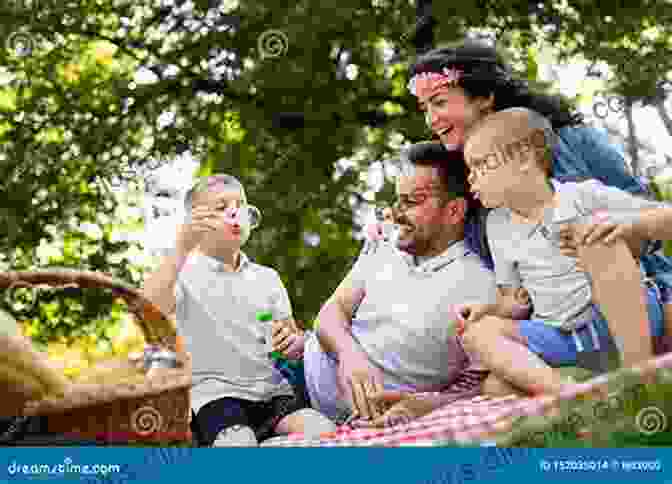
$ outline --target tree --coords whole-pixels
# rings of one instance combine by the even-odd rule
[[[253,235],[247,250],[258,262],[278,268],[289,289],[298,319],[310,321],[348,269],[360,247],[353,236],[359,229],[353,219],[353,210],[374,200],[366,194],[364,172],[373,161],[395,157],[400,142],[426,140],[429,134],[406,88],[408,63],[416,56],[416,8],[411,2],[398,0],[347,1],[332,5],[322,2],[244,2],[231,9],[231,2],[196,1],[193,9],[188,2],[85,0],[74,3],[41,0],[40,9],[16,7],[16,3],[0,7],[6,36],[22,32],[24,44],[33,43],[30,55],[18,56],[9,48],[0,60],[13,80],[0,91],[0,124],[3,155],[0,174],[5,181],[1,193],[0,243],[15,263],[49,237],[48,225],[63,228],[71,221],[93,221],[111,207],[110,182],[120,178],[133,179],[189,148],[202,162],[201,175],[222,170],[241,177],[251,200],[264,212],[263,226]],[[670,71],[665,42],[641,36],[653,27],[669,39],[669,6],[641,1],[639,10],[584,2],[568,8],[546,3],[479,1],[457,6],[449,2],[433,2],[429,23],[434,18],[433,40],[437,44],[461,38],[470,26],[492,30],[525,77],[533,76],[534,63],[528,47],[543,38],[565,48],[569,55],[602,60],[617,66],[622,53],[646,52],[646,77],[624,69],[622,78],[635,97],[653,92],[652,67],[658,62]],[[355,165],[343,171],[338,161],[347,158]],[[607,15],[612,17],[610,30],[603,27]],[[110,270],[103,261],[94,267]]]

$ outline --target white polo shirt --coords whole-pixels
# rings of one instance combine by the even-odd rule
[[[511,210],[504,208],[498,208],[490,212],[487,221],[487,232],[495,266],[497,284],[516,286],[522,285],[529,293],[534,307],[533,319],[543,320],[547,324],[570,331],[582,326],[592,317],[593,294],[589,274],[577,268],[577,259],[563,255],[559,248],[559,228],[565,224],[581,222],[584,217],[589,218],[596,211],[606,211],[615,222],[626,222],[638,217],[642,210],[669,206],[664,203],[646,200],[614,187],[607,186],[596,180],[589,180],[579,183],[571,182],[561,183],[556,180],[551,181],[556,192],[557,206],[553,209],[547,210],[543,224],[514,223]]]
[[[385,389],[406,391],[434,391],[454,385],[473,363],[464,350],[457,334],[453,306],[468,303],[494,303],[497,297],[494,274],[483,266],[478,256],[467,249],[463,241],[458,241],[438,256],[426,259],[417,266],[413,257],[388,244],[379,244],[369,252],[360,255],[350,273],[352,285],[365,291],[365,295],[352,320],[351,333],[373,364],[383,372]],[[349,407],[338,390],[337,377],[338,364],[334,357],[324,352],[315,334],[306,341],[304,357],[306,383],[312,403],[320,412],[334,419],[340,419]],[[460,394],[470,394],[463,388],[454,388]]]
[[[450,384],[464,368],[467,357],[457,339],[452,307],[466,303],[495,303],[497,298],[494,274],[483,266],[478,256],[467,249],[463,241],[457,241],[441,254],[428,259],[416,266],[412,256],[384,243],[374,254],[361,257],[350,272],[354,286],[363,288],[366,295],[353,318],[352,335],[374,363],[384,371],[386,386],[403,388],[430,388]]]
[[[264,326],[271,323],[256,321],[258,312],[272,311],[275,320],[290,318],[292,314],[289,296],[276,270],[252,262],[241,252],[240,267],[234,272],[224,271],[222,262],[202,254],[191,255],[178,277],[175,290],[176,300],[176,316],[179,333],[184,337],[186,349],[192,354],[193,370],[192,406],[196,412],[207,402],[224,397],[231,397],[254,401],[267,400],[276,396],[293,394],[292,387],[275,367],[268,355],[265,340],[267,333]]]

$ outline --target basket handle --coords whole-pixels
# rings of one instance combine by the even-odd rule
[[[123,298],[127,303],[131,311],[136,317],[139,326],[147,343],[168,347],[181,354],[183,349],[174,324],[159,308],[145,297],[142,292],[124,281],[100,272],[61,268],[29,271],[16,271],[0,272],[0,289],[4,290],[13,287],[34,287],[44,285],[55,288],[75,287],[86,288],[102,288],[111,289],[115,295]]]

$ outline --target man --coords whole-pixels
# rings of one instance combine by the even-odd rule
[[[273,349],[289,357],[299,355],[303,343],[292,317],[289,296],[275,269],[252,263],[240,249],[247,240],[255,222],[249,219],[258,214],[247,202],[243,185],[230,175],[217,175],[198,183],[187,195],[185,202],[188,220],[178,231],[175,254],[165,257],[157,271],[147,278],[144,289],[145,295],[167,314],[175,312],[179,330],[193,359],[194,386],[191,394],[194,411],[194,430],[201,444],[215,446],[254,445],[276,433],[332,431],[333,425],[310,409],[305,409],[304,399],[296,395],[291,385],[273,364],[266,341],[270,322],[258,320],[258,313],[271,311],[273,320]]]
[[[466,168],[460,151],[448,151],[437,143],[423,143],[411,147],[396,186],[398,200],[394,212],[395,222],[400,226],[396,246],[380,243],[372,253],[362,254],[346,277],[320,311],[316,336],[307,339],[304,356],[307,387],[314,407],[336,421],[357,416],[367,419],[386,418],[388,424],[415,417],[460,397],[478,394],[485,372],[472,365],[456,336],[454,306],[470,302],[495,302],[496,289],[493,275],[464,244],[464,221],[468,209],[465,197],[467,191]],[[374,399],[391,392],[428,392],[443,390],[442,396],[413,401],[420,404],[408,412],[391,411],[384,418]]]

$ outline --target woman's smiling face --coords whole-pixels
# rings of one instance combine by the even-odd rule
[[[486,104],[491,105],[491,100],[480,98],[469,98],[461,87],[440,87],[436,89],[419,93],[418,98],[419,108],[425,112],[425,118],[427,125],[440,139],[442,144],[449,149],[464,145],[465,132],[487,112],[483,109]]]

